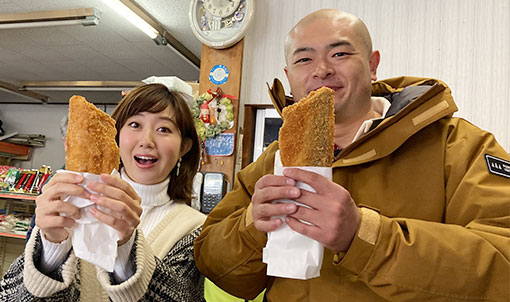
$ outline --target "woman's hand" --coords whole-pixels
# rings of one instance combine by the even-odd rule
[[[90,199],[94,203],[105,207],[111,210],[110,215],[104,212],[94,208],[90,208],[90,213],[98,220],[112,227],[118,232],[119,237],[118,246],[122,245],[130,239],[136,227],[140,222],[140,217],[142,213],[141,203],[141,199],[130,185],[119,177],[114,175],[102,174],[100,179],[105,183],[93,182],[88,183],[88,188],[98,193],[96,194],[91,194]]]
[[[71,195],[80,196],[87,199],[91,196],[89,192],[79,185],[84,180],[83,176],[70,173],[58,173],[52,177],[48,183],[44,186],[43,193],[36,198],[36,224],[40,229],[45,238],[51,242],[58,243],[66,239],[69,235],[68,231],[64,228],[71,228],[75,223],[75,219],[80,219],[80,210],[75,206],[62,200],[62,198]],[[66,216],[61,216],[62,213]]]

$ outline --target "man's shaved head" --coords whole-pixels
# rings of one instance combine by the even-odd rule
[[[372,52],[372,41],[368,29],[361,19],[349,13],[334,9],[324,9],[313,12],[301,19],[288,33],[285,42],[285,58],[288,65],[290,46],[292,43],[294,36],[299,33],[300,30],[307,25],[319,20],[324,19],[334,20],[341,26],[351,27],[350,28],[362,42],[365,46],[367,56],[370,56]]]
[[[371,111],[372,104],[371,100],[372,82],[377,79],[376,73],[380,58],[379,51],[372,51],[372,43],[367,27],[358,17],[342,11],[333,9],[322,9],[306,16],[299,21],[288,34],[285,43],[285,55],[286,65],[284,70],[290,85],[291,93],[296,100],[300,100],[305,97],[311,92],[325,86],[335,90],[335,118],[346,123],[365,118]]]

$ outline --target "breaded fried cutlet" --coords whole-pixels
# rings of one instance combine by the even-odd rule
[[[282,113],[283,123],[279,133],[279,139],[280,155],[283,166],[313,166],[332,167],[334,144],[334,91],[328,87],[323,87],[315,91],[312,91],[309,95],[298,102],[283,109]]]
[[[78,172],[85,172],[97,174],[107,173],[111,173],[113,169],[118,169],[120,160],[118,147],[115,140],[116,135],[115,120],[81,96],[71,96],[69,103],[69,116],[66,140],[66,161],[65,159],[66,170]]]

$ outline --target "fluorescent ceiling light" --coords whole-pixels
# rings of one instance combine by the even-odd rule
[[[159,32],[152,26],[129,8],[125,4],[118,0],[103,0],[103,2],[107,4],[126,19],[138,28],[153,40],[159,36]]]
[[[20,90],[57,91],[119,91],[132,89],[145,83],[137,81],[48,81],[46,82],[19,82],[18,85]]]
[[[28,28],[37,27],[57,26],[66,25],[81,25],[86,26],[97,25],[100,19],[99,16],[100,13],[94,8],[81,8],[77,9],[60,10],[48,11],[44,11],[23,13],[7,14],[0,14],[0,29]]]
[[[196,69],[199,70],[200,63],[200,59],[196,56],[180,42],[174,37],[156,20],[133,0],[103,0],[103,2],[113,8],[117,12],[141,30],[153,40],[158,45],[166,45],[181,56]]]

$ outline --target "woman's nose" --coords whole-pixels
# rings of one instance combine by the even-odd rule
[[[153,133],[151,130],[146,128],[141,133],[140,139],[139,142],[140,147],[148,148],[152,148],[156,145],[154,143],[154,138]]]

